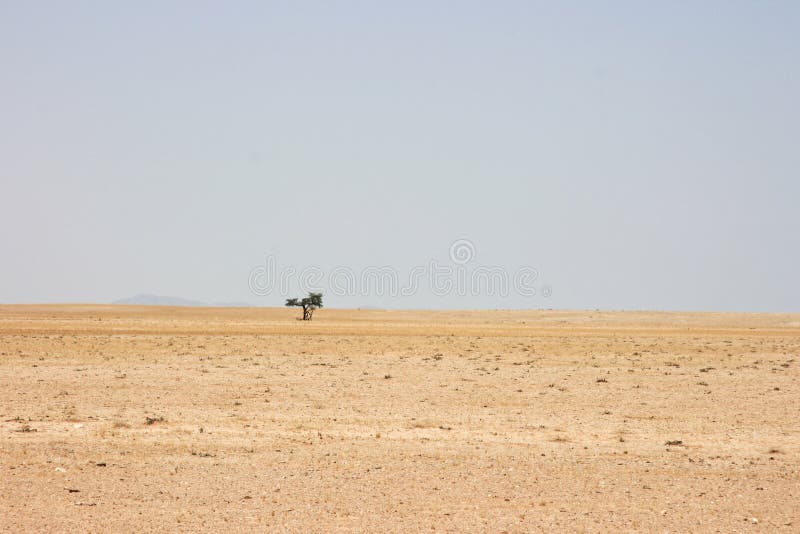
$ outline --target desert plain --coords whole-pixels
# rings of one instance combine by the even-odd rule
[[[85,305],[0,305],[0,530],[12,532],[204,531],[369,532],[447,531],[512,532],[800,532],[800,315],[570,311],[400,311],[319,309],[312,322],[298,321],[296,308],[186,308]]]

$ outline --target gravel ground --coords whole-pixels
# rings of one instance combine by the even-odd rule
[[[311,323],[296,320],[297,310],[45,305],[0,307],[0,529],[7,531],[294,531],[298,532],[365,531],[544,531],[797,532],[800,528],[800,315],[529,311],[439,312],[320,309]]]

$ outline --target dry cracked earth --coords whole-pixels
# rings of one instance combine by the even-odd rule
[[[531,311],[443,312],[320,310],[311,323],[296,320],[296,310],[45,305],[0,307],[0,528],[4,531],[232,531],[352,532],[481,531],[799,532],[800,518],[800,315]]]

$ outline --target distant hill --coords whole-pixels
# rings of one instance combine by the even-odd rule
[[[134,296],[113,301],[112,304],[135,305],[162,306],[205,306],[228,307],[249,307],[253,305],[245,302],[216,302],[210,303],[171,296],[167,296],[151,294],[141,294]]]

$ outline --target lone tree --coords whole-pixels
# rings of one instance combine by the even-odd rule
[[[315,293],[311,292],[308,297],[301,299],[295,298],[287,299],[286,304],[287,307],[303,307],[303,315],[302,320],[312,320],[313,312],[318,308],[323,307],[322,298],[322,293]]]

